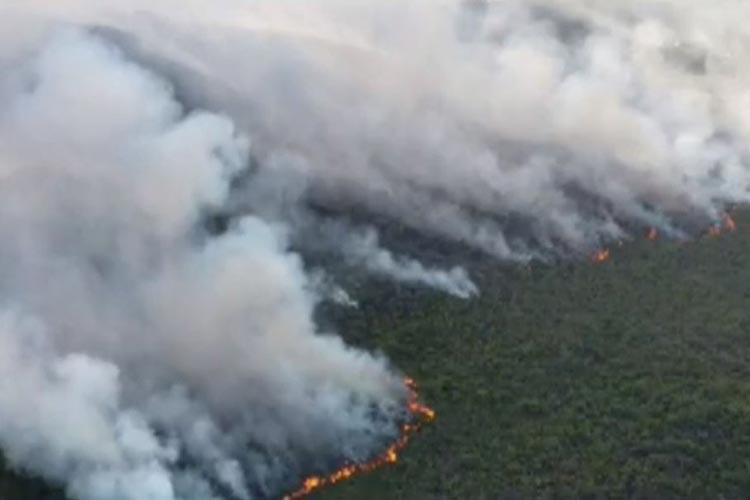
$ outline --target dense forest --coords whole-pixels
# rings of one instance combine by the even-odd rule
[[[349,284],[360,305],[358,309],[323,308],[325,322],[352,343],[384,352],[400,370],[419,380],[424,398],[437,412],[439,418],[416,438],[397,465],[331,488],[314,497],[323,500],[435,500],[556,498],[593,499],[745,498],[750,486],[750,266],[746,261],[750,244],[750,215],[737,215],[738,231],[682,243],[643,239],[612,250],[610,261],[599,264],[585,261],[512,267],[474,256],[469,267],[483,292],[479,298],[466,302],[429,291],[370,280]],[[4,500],[34,500],[61,497],[32,480],[8,474],[0,478],[0,497]]]

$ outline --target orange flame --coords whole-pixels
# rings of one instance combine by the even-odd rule
[[[731,214],[725,213],[721,220],[708,228],[705,233],[706,234],[713,237],[719,236],[725,232],[735,232],[737,229],[737,224]],[[599,264],[608,261],[611,257],[611,249],[605,248],[595,252],[591,256],[592,263]],[[658,230],[653,227],[648,230],[645,237],[649,240],[653,241],[657,240],[659,236]],[[616,246],[622,247],[624,242],[618,241]]]
[[[605,249],[597,251],[593,254],[591,258],[594,263],[602,263],[610,259],[611,253],[609,249]]]
[[[721,221],[715,224],[707,230],[707,234],[710,236],[718,236],[722,234],[725,230],[729,232],[733,232],[737,230],[737,225],[735,221],[731,215],[727,213],[723,216]]]
[[[728,231],[732,232],[736,231],[737,227],[736,223],[732,216],[731,215],[727,213],[725,215],[723,219],[724,226]]]
[[[371,472],[388,465],[397,463],[401,451],[407,447],[413,435],[417,433],[425,423],[433,421],[436,417],[435,411],[421,403],[417,385],[414,380],[407,378],[403,381],[408,391],[407,410],[412,419],[413,423],[403,425],[401,435],[398,440],[393,443],[381,454],[369,462],[358,464],[349,464],[326,476],[315,476],[305,479],[299,489],[285,496],[283,500],[298,500],[310,494],[327,486],[336,484],[350,479],[358,475]]]
[[[300,488],[294,492],[285,496],[283,500],[297,500],[307,496],[314,492],[327,486],[336,484],[350,479],[358,475],[371,472],[388,465],[398,463],[399,453],[407,447],[413,435],[420,431],[423,425],[432,421],[437,417],[435,411],[421,403],[417,385],[414,380],[408,378],[404,380],[404,384],[408,390],[407,407],[408,413],[416,423],[407,424],[403,425],[400,438],[389,446],[385,451],[370,462],[359,464],[349,464],[326,476],[315,476],[305,479]],[[726,213],[721,222],[708,228],[707,233],[712,236],[719,236],[725,228],[729,232],[736,232],[737,226],[736,222],[731,215]],[[597,264],[608,261],[611,257],[611,249],[601,249],[591,256],[592,261]],[[651,241],[658,239],[658,232],[656,228],[650,228],[646,236]],[[622,246],[623,242],[618,240],[618,246]]]

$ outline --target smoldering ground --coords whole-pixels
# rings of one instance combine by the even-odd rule
[[[275,495],[303,474],[338,461],[364,459],[397,433],[404,393],[399,376],[384,358],[352,349],[314,325],[313,311],[328,289],[299,256],[313,251],[329,254],[348,267],[438,289],[467,299],[479,292],[459,261],[444,269],[388,248],[367,216],[512,261],[585,253],[601,244],[653,226],[677,238],[720,218],[727,204],[747,202],[748,89],[747,28],[739,23],[750,7],[738,0],[703,5],[667,0],[653,2],[560,0],[495,2],[407,1],[162,1],[29,0],[0,6],[0,314],[0,445],[11,464],[65,485],[70,497],[87,500],[118,499],[262,498]],[[204,223],[218,213],[222,221],[220,231]]]

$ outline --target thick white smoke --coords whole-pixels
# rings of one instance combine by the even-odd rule
[[[49,34],[41,45],[11,64],[0,79],[0,265],[0,444],[10,463],[66,484],[70,496],[82,500],[256,498],[272,495],[305,472],[330,466],[332,460],[365,458],[395,432],[405,390],[383,360],[346,348],[337,337],[319,335],[311,319],[315,300],[299,257],[288,252],[284,231],[251,215],[235,221],[224,235],[213,238],[200,229],[201,212],[225,202],[231,177],[245,167],[249,144],[226,117],[197,111],[186,113],[174,99],[168,83],[126,59],[113,46],[79,30],[64,28]]]
[[[349,296],[325,279],[310,276],[292,249],[333,254],[343,264],[470,298],[478,291],[463,268],[443,270],[385,249],[377,230],[384,220],[434,238],[446,238],[510,261],[583,252],[651,226],[678,237],[717,219],[728,204],[748,201],[750,112],[748,4],[740,0],[693,2],[682,0],[471,0],[162,0],[7,0],[0,8],[0,368],[0,443],[11,463],[65,484],[70,495],[82,500],[256,498],[277,494],[287,481],[341,458],[362,459],[395,430],[403,390],[384,360],[345,347],[338,338],[317,333],[312,317],[321,281],[344,303]],[[226,219],[226,232],[204,229],[207,213]]]
[[[725,204],[747,201],[746,140],[748,136],[745,44],[749,32],[738,20],[749,10],[740,0],[723,0],[720,5],[664,0],[650,2],[561,0],[471,1],[320,0],[312,2],[222,0],[208,8],[200,0],[144,7],[127,16],[118,1],[95,7],[82,0],[68,0],[61,8],[68,18],[97,25],[141,59],[169,74],[186,100],[230,114],[243,130],[252,131],[260,169],[272,169],[306,200],[340,212],[352,207],[387,216],[415,229],[466,243],[496,256],[513,259],[590,250],[604,241],[652,226],[676,237],[719,218]]]

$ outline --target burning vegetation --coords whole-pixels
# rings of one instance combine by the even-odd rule
[[[299,489],[285,496],[283,500],[296,500],[307,496],[325,487],[346,481],[363,474],[372,472],[376,470],[398,462],[400,452],[406,448],[414,435],[421,430],[422,426],[432,421],[437,417],[434,410],[426,406],[421,402],[416,382],[408,377],[403,382],[408,390],[408,395],[406,409],[409,417],[408,422],[403,425],[401,435],[398,440],[390,444],[386,450],[369,462],[357,464],[348,464],[326,476],[312,476],[305,479]]]
[[[704,234],[713,237],[719,236],[728,232],[735,232],[737,229],[737,224],[731,214],[725,213],[721,220],[708,228]],[[612,255],[610,249],[606,248],[595,251],[591,256],[591,261],[596,264],[600,264],[609,260]],[[650,228],[644,237],[650,241],[655,241],[659,238],[659,234],[657,228]],[[620,240],[617,245],[622,247],[622,243]]]
[[[604,249],[596,252],[592,255],[592,261],[595,263],[602,263],[610,259],[611,253],[612,252],[608,249]]]
[[[407,447],[413,436],[421,430],[424,425],[433,421],[436,417],[435,411],[422,403],[420,397],[417,384],[413,379],[405,378],[404,383],[408,390],[407,407],[409,422],[402,425],[401,434],[398,440],[390,444],[384,451],[369,462],[363,463],[347,464],[326,476],[312,476],[305,479],[297,490],[285,496],[283,500],[295,500],[303,498],[326,487],[340,483],[398,462],[400,453]],[[727,232],[733,232],[737,230],[737,225],[733,217],[727,212],[720,221],[707,229],[705,234],[712,236],[718,236]],[[612,256],[612,252],[608,247],[595,252],[591,257],[592,262],[599,264],[609,261]],[[651,227],[645,234],[645,238],[650,241],[656,241],[659,237],[658,229]],[[622,241],[618,241],[617,246],[623,246]]]
[[[730,214],[725,214],[721,221],[708,229],[708,234],[712,236],[718,236],[725,232],[732,232],[736,231],[737,226],[733,218]]]

